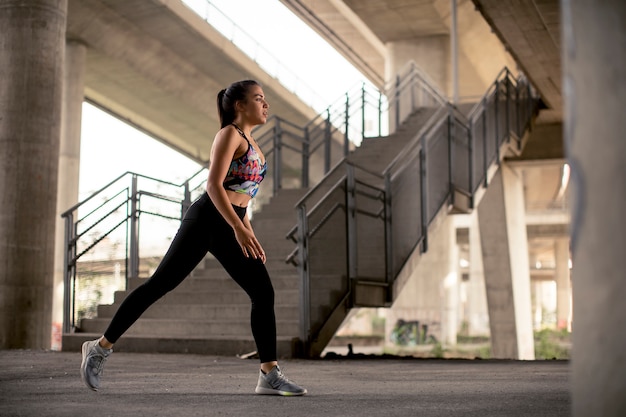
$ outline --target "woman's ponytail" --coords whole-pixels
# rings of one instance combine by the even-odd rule
[[[218,115],[220,122],[221,128],[226,127],[224,126],[228,124],[224,124],[225,115],[225,111],[223,105],[224,97],[227,89],[223,89],[218,93],[217,98],[217,105]]]

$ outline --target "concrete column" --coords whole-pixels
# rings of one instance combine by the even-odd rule
[[[571,243],[573,267],[572,271],[573,293],[573,347],[572,372],[573,416],[621,416],[626,415],[626,306],[626,281],[624,271],[626,248],[626,232],[623,225],[626,208],[626,166],[623,161],[626,153],[624,105],[626,101],[626,4],[621,0],[594,2],[586,0],[562,0],[561,7],[566,152],[571,170],[572,200]]]
[[[429,326],[428,333],[446,345],[456,345],[458,297],[458,257],[454,257],[456,251],[454,223],[451,216],[443,215],[439,224],[432,228],[429,238],[429,244],[428,251],[420,258],[416,268],[398,295],[387,315],[386,328],[386,334],[389,336],[397,320],[416,321]]]
[[[64,269],[64,256],[65,252],[64,241],[64,221],[59,215],[78,202],[79,188],[81,125],[82,108],[84,97],[84,81],[86,46],[79,41],[69,40],[66,45],[64,69],[64,83],[59,162],[56,227],[56,236],[54,266],[54,287],[52,325],[52,348],[56,350],[61,348],[62,323],[63,319]]]
[[[557,239],[555,242],[555,278],[557,290],[557,298],[556,302],[557,310],[557,328],[562,329],[571,329],[571,286],[569,266],[569,239]]]
[[[531,284],[531,292],[533,324],[533,329],[541,329],[544,321],[543,302],[544,295],[543,297],[544,281],[533,281]]]
[[[67,0],[7,0],[0,3],[0,27],[2,31],[0,46],[0,290],[0,348],[27,348],[38,349],[50,347],[53,279],[58,160],[61,119],[62,82]]]
[[[448,248],[438,247],[441,252],[444,264],[443,265],[447,270],[441,284],[442,302],[443,306],[442,317],[442,337],[441,341],[444,347],[457,345],[457,336],[459,328],[459,311],[461,307],[460,299],[459,295],[460,291],[459,264],[458,245],[456,244],[456,230],[453,219],[450,216],[443,225],[442,233],[448,233],[445,242],[448,242]]]
[[[477,212],[473,211],[470,215],[469,240],[469,281],[467,282],[468,314],[468,331],[470,336],[484,336],[490,334],[489,325],[489,318],[485,285],[481,243]]]
[[[525,216],[523,181],[521,174],[504,163],[495,175],[478,207],[478,214],[491,333],[492,356],[498,358],[509,358],[530,360],[534,359],[534,345],[532,323],[530,274]]]

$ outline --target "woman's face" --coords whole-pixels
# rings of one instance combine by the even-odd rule
[[[261,87],[257,85],[254,85],[249,87],[245,103],[241,101],[241,111],[242,115],[246,121],[254,125],[263,124],[267,121],[269,105],[265,99],[263,91]]]

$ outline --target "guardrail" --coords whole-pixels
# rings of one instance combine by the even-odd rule
[[[319,184],[300,200],[296,206],[298,222],[286,236],[298,245],[285,261],[297,264],[302,285],[300,296],[301,338],[308,352],[338,310],[354,305],[353,288],[361,282],[386,288],[387,302],[392,302],[391,288],[394,280],[414,250],[426,251],[428,247],[428,228],[441,209],[455,204],[455,198],[465,196],[471,209],[477,189],[488,186],[488,168],[501,162],[500,148],[506,143],[520,150],[522,136],[529,127],[536,110],[536,101],[529,83],[522,77],[516,80],[506,67],[466,118],[452,104],[445,102],[382,173],[371,172],[347,160],[326,177],[326,186]],[[330,308],[322,312],[313,298],[321,294],[330,299]],[[366,231],[367,240],[358,239],[358,232]]]
[[[85,317],[85,310],[93,309],[99,301],[98,293],[102,293],[102,287],[111,283],[82,291],[79,289],[86,286],[90,276],[102,274],[103,264],[112,264],[104,261],[114,259],[123,261],[124,279],[123,288],[115,288],[111,291],[125,288],[128,278],[139,276],[140,266],[140,219],[150,216],[179,222],[195,196],[204,190],[203,183],[207,171],[203,169],[181,184],[177,184],[130,172],[124,173],[81,202],[62,213],[65,222],[64,293],[64,320],[63,331],[67,333],[74,329],[78,320]],[[78,271],[81,265],[99,265],[100,271]],[[122,275],[119,265],[115,275]],[[77,293],[80,293],[81,299],[77,301]],[[103,251],[102,246],[109,246]]]

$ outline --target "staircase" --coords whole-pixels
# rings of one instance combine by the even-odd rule
[[[391,304],[406,281],[405,265],[413,254],[427,252],[428,236],[436,218],[456,213],[467,213],[475,207],[504,156],[519,153],[536,114],[536,101],[529,86],[524,79],[515,80],[507,70],[503,70],[480,102],[470,111],[447,104],[433,109],[422,107],[408,117],[397,132],[389,137],[369,140],[301,199],[297,206],[298,224],[288,235],[298,246],[287,259],[297,264],[302,285],[300,302],[301,320],[299,352],[306,357],[318,357],[353,307],[385,307]],[[322,299],[331,299],[330,303],[322,303]]]

